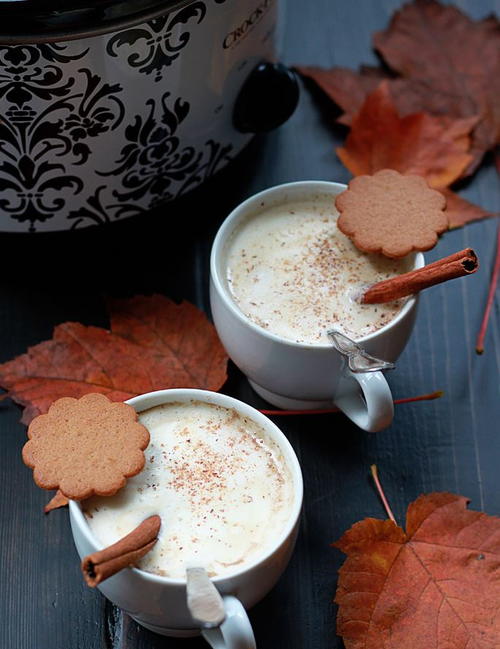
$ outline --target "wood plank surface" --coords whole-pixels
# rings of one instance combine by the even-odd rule
[[[276,588],[249,613],[260,649],[332,649],[343,645],[335,633],[334,597],[337,571],[344,557],[330,546],[351,524],[367,516],[385,517],[369,476],[369,465],[375,461],[396,517],[403,524],[406,506],[422,492],[444,490],[468,495],[472,507],[500,516],[500,400],[499,387],[500,343],[498,294],[491,318],[484,356],[476,356],[474,346],[486,297],[495,244],[496,223],[491,219],[446,234],[428,257],[430,261],[470,245],[478,252],[482,266],[476,276],[431,289],[422,295],[415,332],[389,379],[395,399],[444,389],[444,397],[435,401],[397,406],[393,426],[378,434],[363,433],[341,415],[274,417],[293,445],[301,462],[305,483],[305,500],[298,543],[291,563]],[[2,278],[0,285],[0,363],[49,337],[55,324],[70,320],[107,327],[104,297],[159,292],[178,300],[187,299],[209,312],[208,273],[211,242],[219,225],[233,206],[256,191],[281,182],[309,179],[348,181],[350,176],[333,151],[342,142],[342,131],[333,128],[328,106],[318,93],[303,85],[299,108],[287,124],[271,134],[258,137],[232,165],[199,190],[158,213],[101,228],[72,233],[29,236],[0,235]],[[201,639],[185,640],[163,638],[143,629],[83,583],[65,509],[43,516],[47,494],[34,486],[30,471],[22,464],[20,452],[25,440],[25,427],[19,423],[20,410],[7,399],[0,402],[1,453],[0,458],[0,649],[196,649],[207,646]],[[288,64],[353,66],[377,61],[370,47],[371,33],[385,27],[399,0],[312,1],[288,0],[283,32],[283,60]],[[490,157],[460,194],[490,210],[500,210],[499,181]],[[257,407],[265,407],[233,365],[224,391]],[[497,0],[464,0],[453,3],[477,19],[500,9]]]

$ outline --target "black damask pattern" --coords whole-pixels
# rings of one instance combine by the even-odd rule
[[[128,125],[125,131],[125,137],[128,142],[122,149],[120,159],[116,161],[116,167],[111,171],[102,173],[103,176],[122,176],[123,191],[115,190],[112,195],[123,201],[138,201],[148,193],[151,197],[151,206],[174,198],[169,188],[173,182],[182,180],[195,172],[199,165],[203,154],[192,147],[181,147],[176,131],[189,112],[189,103],[177,98],[171,110],[166,103],[170,93],[166,92],[161,98],[159,107],[154,99],[148,99],[146,105],[150,108],[147,116],[136,115],[133,123]]]
[[[2,110],[0,121],[0,211],[20,223],[26,223],[30,232],[59,213],[67,217],[73,228],[93,224],[104,224],[123,217],[138,214],[189,191],[213,174],[230,159],[233,147],[209,139],[199,148],[183,145],[179,127],[184,126],[190,111],[189,102],[180,98],[172,100],[168,91],[158,98],[135,101],[133,109],[128,106],[123,86],[119,83],[109,83],[89,68],[94,59],[92,40],[79,44],[0,45],[0,99]],[[144,25],[117,33],[108,40],[107,52],[113,59],[129,50],[127,62],[140,75],[155,75],[154,81],[159,81],[165,68],[173,63],[191,38],[184,26],[188,23],[199,24],[206,15],[206,4],[194,2],[173,14],[158,18]],[[102,148],[111,142],[116,159],[111,169],[98,169],[92,158],[103,159]],[[68,213],[72,202],[79,206]],[[110,181],[99,183],[99,176]]]
[[[67,218],[72,222],[72,229],[94,225],[103,225],[118,219],[145,213],[163,201],[155,191],[157,187],[152,183],[150,191],[146,190],[141,194],[148,199],[147,208],[133,202],[127,203],[114,200],[107,202],[105,198],[106,185],[99,186],[94,195],[88,198],[86,205],[76,210],[71,211]],[[186,176],[183,183],[173,196],[170,192],[165,199],[176,198],[189,191],[206,180],[231,160],[232,145],[223,145],[212,140],[205,142],[205,148],[201,153],[201,164]]]
[[[125,137],[127,141],[113,169],[99,173],[102,177],[121,176],[120,185],[123,189],[112,191],[113,200],[105,201],[106,185],[100,186],[83,207],[70,213],[68,218],[73,221],[73,228],[91,224],[104,224],[116,219],[141,213],[186,193],[210,177],[231,159],[232,144],[224,145],[209,139],[201,151],[189,146],[182,147],[177,131],[189,114],[190,105],[178,97],[169,107],[168,100],[171,93],[165,92],[158,103],[150,98],[146,103],[149,108],[147,116],[135,115],[134,119],[125,129]]]
[[[87,199],[87,204],[81,208],[70,212],[68,218],[72,223],[71,229],[76,229],[82,226],[95,225],[101,225],[109,223],[113,220],[136,215],[147,211],[147,209],[135,204],[125,204],[113,202],[104,205],[103,193],[106,191],[106,185],[102,185],[96,189],[95,193]]]
[[[170,66],[178,57],[181,51],[187,44],[190,38],[190,34],[187,30],[176,33],[178,27],[185,24],[194,19],[197,25],[201,23],[206,14],[206,7],[204,2],[195,2],[188,5],[172,16],[169,14],[158,17],[145,24],[118,33],[109,40],[107,46],[107,53],[111,56],[115,57],[124,55],[117,50],[126,46],[130,51],[128,58],[128,64],[142,73],[148,75],[155,71],[155,81],[161,81],[163,68]]]
[[[72,109],[63,120],[60,136],[72,141],[72,153],[77,150],[81,158],[76,164],[81,164],[87,161],[90,154],[89,145],[83,141],[98,136],[108,131],[115,130],[122,123],[125,113],[125,108],[121,99],[117,96],[122,90],[121,84],[114,84],[102,83],[100,77],[92,74],[86,69],[82,69],[77,72],[84,74],[87,80],[86,89],[78,102],[72,104]]]
[[[62,64],[80,59],[87,54],[87,49],[75,55],[64,54],[65,46],[56,44],[41,44],[37,45],[20,45],[14,46],[0,45],[0,98],[4,97],[7,101],[20,109],[35,97],[47,101],[55,97],[61,97],[67,94],[75,80],[70,78],[63,81],[63,69],[57,66],[56,63]]]
[[[224,145],[213,140],[208,140],[205,144],[201,163],[192,174],[185,178],[184,181],[176,193],[176,197],[181,196],[208,179],[229,162],[232,158],[231,154],[233,149],[233,145],[229,144]]]
[[[77,71],[84,83],[83,91],[75,92],[75,77],[64,77],[63,68],[52,65],[52,61],[62,63],[81,59],[87,51],[74,55],[65,55],[63,45],[43,45],[4,47],[0,48],[0,95],[9,105],[0,122],[0,208],[18,222],[28,222],[30,231],[35,230],[35,224],[49,219],[65,206],[67,196],[79,194],[83,189],[83,182],[79,176],[67,172],[67,165],[84,165],[90,154],[89,140],[108,130],[116,129],[123,119],[125,108],[117,96],[121,91],[121,85],[102,83],[100,78],[83,67]],[[43,100],[46,105],[41,111],[38,100]],[[38,99],[37,111],[33,106]]]

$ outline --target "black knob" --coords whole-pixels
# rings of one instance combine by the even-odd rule
[[[233,115],[233,123],[236,129],[243,133],[251,132],[255,133],[269,131],[284,123],[293,113],[297,105],[299,97],[299,86],[294,72],[282,64],[276,63],[263,62],[252,71],[246,80],[236,100]]]

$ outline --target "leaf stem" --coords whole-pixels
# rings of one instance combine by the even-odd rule
[[[276,410],[260,409],[260,412],[266,415],[270,416],[284,415],[282,416],[302,415],[325,414],[340,413],[340,408],[334,407],[335,408],[321,409],[299,410]],[[412,397],[402,398],[394,400],[394,404],[400,404],[437,399],[443,396],[444,392],[440,390],[431,393]]]
[[[413,397],[402,398],[394,400],[394,404],[401,404],[415,402],[428,400],[432,400],[440,398],[444,395],[444,391],[438,390],[429,394],[421,395]]]
[[[481,355],[484,351],[484,342],[488,325],[490,315],[493,304],[497,283],[500,273],[500,222],[497,229],[497,237],[496,254],[489,287],[488,295],[485,309],[481,325],[476,342],[476,353]]]
[[[395,517],[391,509],[387,500],[379,479],[378,474],[377,466],[373,463],[370,468],[373,479],[379,495],[381,499],[387,514],[389,518],[396,524],[397,524]]]

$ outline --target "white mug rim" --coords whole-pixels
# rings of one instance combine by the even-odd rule
[[[220,584],[228,580],[236,579],[252,571],[267,560],[282,546],[294,529],[300,516],[303,502],[303,480],[301,468],[296,453],[285,435],[270,419],[253,407],[240,400],[225,394],[206,390],[191,388],[173,388],[148,392],[129,399],[124,402],[136,407],[140,402],[154,400],[166,396],[174,398],[164,401],[159,401],[155,405],[177,400],[186,401],[193,399],[236,409],[240,414],[251,419],[263,428],[268,434],[271,430],[271,438],[279,445],[281,450],[286,449],[287,453],[285,460],[292,474],[294,493],[293,503],[290,515],[284,528],[267,552],[252,562],[247,564],[241,569],[210,579],[215,585]],[[104,544],[98,543],[85,518],[79,501],[69,500],[70,514],[82,533],[90,544],[98,551],[104,548]],[[186,579],[160,576],[132,566],[131,571],[147,581],[167,586],[186,586]],[[154,405],[147,405],[136,412],[140,413]]]
[[[272,341],[293,347],[318,352],[332,349],[332,345],[327,343],[323,344],[303,343],[282,337],[261,327],[248,318],[235,304],[221,278],[218,269],[218,261],[222,254],[223,247],[235,228],[234,222],[244,219],[249,213],[249,208],[255,203],[262,199],[295,187],[307,187],[317,191],[335,188],[344,190],[348,188],[346,184],[331,181],[313,180],[303,180],[290,182],[272,186],[252,195],[234,208],[225,219],[219,228],[213,242],[210,259],[210,273],[214,287],[228,309],[243,323],[255,332]],[[413,295],[409,297],[397,315],[386,324],[375,331],[364,336],[353,339],[358,343],[365,343],[374,339],[395,327],[406,317],[416,304],[417,296]],[[422,267],[425,263],[424,257],[421,252],[414,252],[415,257],[412,270]]]

